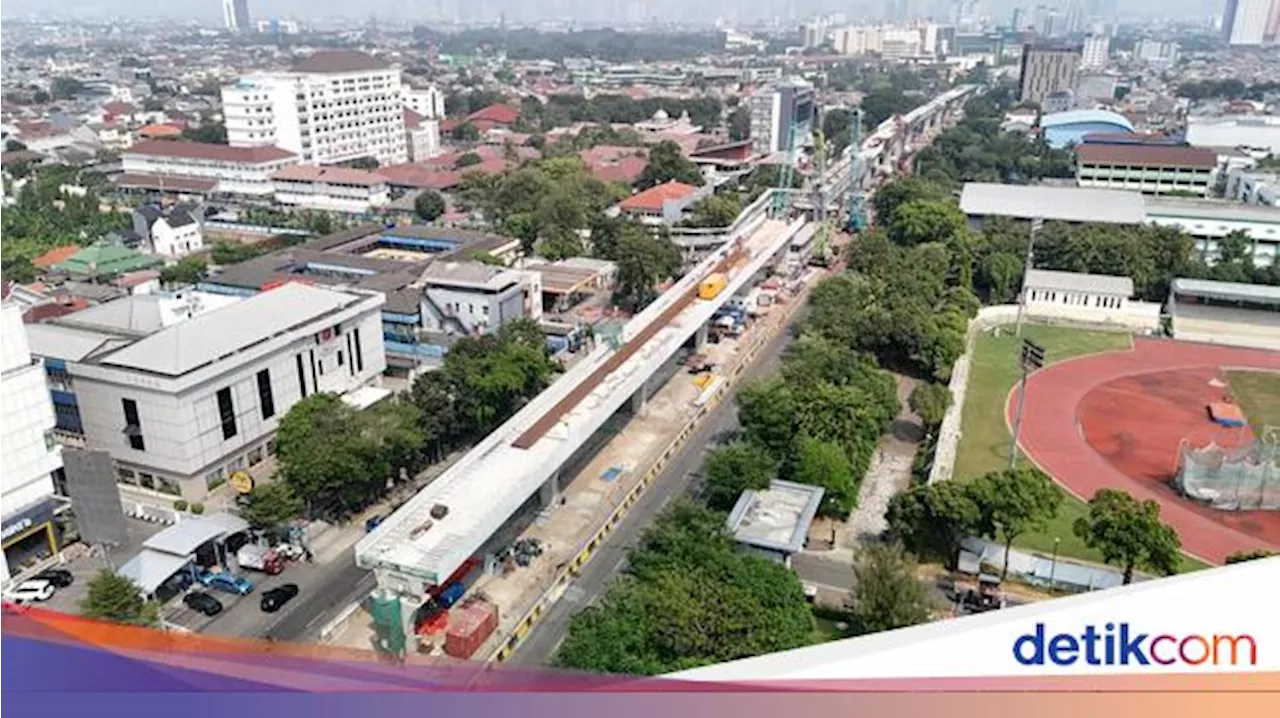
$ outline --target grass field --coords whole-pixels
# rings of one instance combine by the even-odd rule
[[[962,438],[958,447],[954,474],[955,478],[963,480],[1008,468],[1010,434],[1004,418],[1005,402],[1019,377],[1018,350],[1021,340],[1014,337],[1011,328],[1004,328],[998,337],[986,332],[977,338],[966,395],[962,423]],[[1022,335],[1046,349],[1046,365],[1087,354],[1122,350],[1131,346],[1131,336],[1124,333],[1085,330],[1041,325],[1024,325]],[[1048,554],[1054,551],[1056,538],[1058,555],[1096,562],[1102,562],[1101,555],[1085,546],[1072,531],[1074,521],[1086,512],[1086,504],[1068,495],[1057,515],[1043,530],[1023,536],[1014,543],[1016,547]],[[1206,567],[1201,563],[1185,557],[1182,571]],[[1031,466],[1025,458],[1020,458],[1020,465]]]
[[[1280,373],[1252,371],[1227,371],[1227,378],[1234,397],[1245,413],[1255,434],[1259,435],[1264,427],[1269,426],[1280,428]]]

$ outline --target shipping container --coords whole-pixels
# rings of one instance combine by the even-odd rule
[[[699,286],[699,298],[705,300],[710,300],[715,298],[724,290],[727,285],[727,276],[722,273],[713,273],[703,280]]]
[[[455,609],[446,634],[445,643],[445,652],[455,658],[470,659],[496,629],[498,622],[498,614],[496,605],[480,600],[472,600]]]

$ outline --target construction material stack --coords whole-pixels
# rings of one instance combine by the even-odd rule
[[[480,599],[472,599],[453,610],[445,638],[445,652],[452,657],[460,659],[470,659],[492,634],[498,625],[498,611],[495,605]]]

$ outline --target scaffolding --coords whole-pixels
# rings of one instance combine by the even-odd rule
[[[1179,449],[1179,470],[1173,482],[1184,495],[1221,510],[1238,511],[1261,510],[1280,510],[1280,431],[1280,427],[1268,427],[1259,438],[1247,446],[1236,448],[1224,448],[1212,442],[1205,447],[1193,448],[1184,440]]]
[[[373,620],[378,652],[386,656],[402,660],[406,654],[406,634],[402,603],[399,598],[377,591],[370,599],[369,610]]]

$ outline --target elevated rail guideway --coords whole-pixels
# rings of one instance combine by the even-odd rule
[[[359,542],[355,549],[357,565],[374,571],[380,588],[396,594],[420,598],[427,587],[443,582],[472,557],[485,549],[489,539],[505,525],[536,492],[556,498],[560,469],[608,419],[633,396],[646,396],[648,380],[692,337],[702,331],[717,310],[785,249],[806,222],[761,218],[744,227],[626,325],[617,348],[601,344]],[[711,300],[698,299],[698,285],[715,271],[727,274],[727,286]]]

